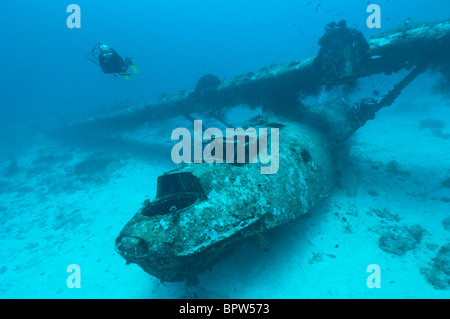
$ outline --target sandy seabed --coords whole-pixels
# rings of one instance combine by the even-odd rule
[[[162,283],[134,264],[126,265],[124,259],[114,250],[114,241],[124,225],[138,210],[145,199],[154,199],[157,176],[174,167],[169,156],[148,156],[152,160],[125,155],[118,160],[101,151],[84,151],[68,146],[63,147],[45,136],[33,136],[34,145],[16,155],[17,165],[5,160],[0,166],[0,216],[0,298],[450,298],[450,288],[438,289],[425,278],[441,246],[450,242],[450,226],[443,221],[450,216],[450,189],[442,183],[450,176],[450,101],[441,96],[409,88],[392,107],[384,109],[350,139],[348,162],[342,166],[342,178],[331,194],[305,217],[264,234],[265,244],[249,240],[221,260],[211,269],[199,275],[195,283]],[[66,267],[75,263],[81,268],[81,288],[68,289]],[[379,264],[381,272],[381,288],[368,288],[366,282],[368,276],[367,267],[372,264]],[[389,240],[391,234],[407,234],[411,229],[412,239],[394,248]]]

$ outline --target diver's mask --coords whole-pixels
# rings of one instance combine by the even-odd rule
[[[105,53],[102,53],[102,57],[103,56],[105,60],[107,60],[111,59],[113,54],[111,53],[113,52],[109,52]]]

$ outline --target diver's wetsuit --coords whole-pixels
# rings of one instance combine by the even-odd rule
[[[112,52],[112,56],[109,57],[105,54],[101,53],[98,58],[102,71],[106,74],[120,74],[126,72],[129,65],[124,61],[114,49],[110,49]]]

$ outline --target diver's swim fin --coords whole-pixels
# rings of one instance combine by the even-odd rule
[[[131,78],[130,74],[122,73],[121,75],[123,76],[125,80],[130,81],[133,79]]]
[[[135,73],[139,73],[141,72],[140,70],[136,65],[132,64],[130,66],[131,70]]]

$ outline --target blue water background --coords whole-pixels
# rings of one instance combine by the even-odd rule
[[[317,40],[323,33],[324,26],[331,21],[346,19],[350,26],[358,28],[368,36],[409,21],[424,21],[448,18],[448,1],[371,1],[380,5],[382,10],[382,30],[369,30],[366,25],[368,2],[359,0],[335,1],[285,0],[279,1],[243,0],[211,1],[202,0],[126,1],[18,1],[4,0],[0,12],[0,37],[2,44],[0,54],[3,69],[0,76],[0,124],[3,132],[0,143],[10,143],[16,131],[10,129],[19,126],[28,131],[56,126],[115,108],[154,100],[162,93],[194,88],[197,79],[208,72],[227,79],[275,63],[287,63],[313,56],[318,52]],[[121,78],[103,74],[98,67],[86,59],[86,55],[97,42],[107,43],[122,55],[132,57],[143,73],[134,76],[132,83]],[[81,8],[81,29],[70,29],[66,26],[67,6],[76,2]]]

